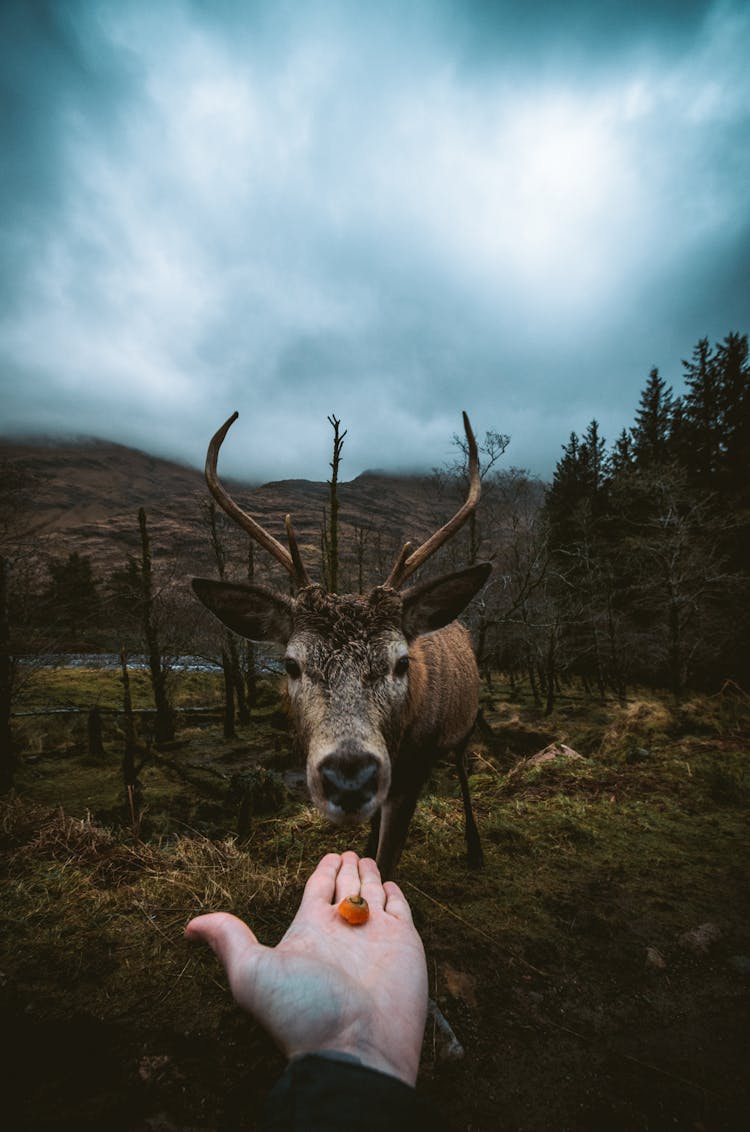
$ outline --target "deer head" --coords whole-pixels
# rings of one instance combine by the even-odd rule
[[[416,645],[422,635],[433,633],[454,621],[486,581],[492,567],[485,563],[423,582],[402,592],[403,583],[463,525],[477,505],[481,489],[476,445],[466,413],[464,422],[469,448],[470,483],[466,501],[453,517],[414,551],[408,542],[398,557],[386,582],[366,595],[332,595],[310,579],[304,567],[290,518],[285,517],[289,551],[232,500],[218,480],[216,469],[219,448],[237,413],[212,437],[206,461],[206,478],[210,491],[223,509],[286,569],[298,587],[293,597],[262,586],[193,578],[192,586],[199,599],[231,630],[251,640],[272,643],[283,648],[291,716],[306,759],[308,785],[312,799],[325,816],[337,824],[356,824],[371,817],[388,795],[406,727],[419,730],[420,714],[431,710],[424,694],[430,683],[424,655]]]

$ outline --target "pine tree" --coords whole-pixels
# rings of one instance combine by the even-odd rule
[[[609,464],[613,479],[631,472],[634,465],[634,458],[632,433],[624,428],[616,440],[609,458]]]
[[[750,479],[748,472],[750,465],[750,361],[747,335],[731,333],[716,348],[714,365],[717,377],[722,453],[723,457],[721,470],[722,486],[726,494],[733,500],[747,502]]]
[[[670,457],[670,444],[675,404],[671,389],[659,375],[659,370],[655,366],[650,372],[646,386],[641,394],[639,406],[636,412],[635,424],[631,432],[633,450],[637,466],[646,467],[663,464]]]
[[[48,566],[50,584],[46,596],[52,618],[77,640],[84,626],[91,624],[97,613],[99,601],[97,587],[90,558],[73,551],[65,560],[51,561]]]
[[[593,502],[599,498],[600,494],[606,486],[609,472],[609,464],[606,452],[606,441],[600,436],[598,421],[594,418],[588,426],[579,446],[579,476],[583,490],[587,498]]]
[[[570,517],[581,495],[581,468],[580,443],[577,433],[572,431],[567,445],[563,445],[563,453],[555,468],[552,482],[545,496],[545,510],[549,525],[551,546],[555,547],[564,543],[569,535]]]
[[[559,547],[576,541],[582,521],[587,521],[584,516],[601,516],[606,503],[606,492],[610,474],[609,458],[606,453],[606,443],[600,435],[598,422],[594,419],[589,424],[582,438],[572,431],[568,444],[563,447],[563,454],[555,469],[552,483],[545,498],[545,511],[550,527],[550,534],[553,547]]]
[[[592,419],[581,439],[573,432],[556,468],[553,483],[547,495],[545,509],[549,524],[553,582],[550,592],[556,608],[555,654],[566,656],[568,665],[586,681],[593,680],[602,696],[613,679],[608,670],[613,668],[607,659],[611,601],[611,572],[608,568],[607,517],[611,468],[605,440],[600,434],[598,420]],[[619,674],[615,683],[619,689],[621,682]]]
[[[722,459],[721,399],[716,360],[706,337],[699,341],[694,349],[691,361],[683,361],[687,389],[683,401],[681,461],[687,470],[691,481],[706,491],[716,490]]]
[[[727,519],[723,548],[729,565],[736,576],[742,595],[740,602],[729,592],[726,596],[726,605],[731,610],[737,631],[733,653],[729,659],[734,676],[746,683],[750,676],[750,671],[746,643],[750,625],[750,612],[748,596],[750,589],[750,364],[747,335],[731,333],[716,347],[715,362],[719,391],[722,438],[722,455],[715,509]]]

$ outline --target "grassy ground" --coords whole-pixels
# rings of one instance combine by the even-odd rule
[[[562,697],[556,715],[542,718],[526,698],[498,685],[482,706],[486,723],[474,745],[472,785],[487,864],[480,873],[465,869],[459,789],[450,768],[438,768],[417,811],[398,877],[414,909],[427,949],[431,991],[466,1049],[463,1061],[443,1062],[437,1034],[426,1034],[420,1087],[440,1108],[452,1129],[744,1129],[750,1100],[747,1062],[750,913],[750,703],[737,688],[677,706],[651,695],[609,705]],[[20,1113],[13,1126],[34,1129],[250,1129],[282,1062],[263,1034],[234,1007],[214,958],[182,940],[183,926],[198,911],[225,909],[249,919],[263,942],[276,942],[294,913],[305,877],[323,851],[348,847],[350,838],[327,827],[308,804],[272,687],[263,708],[235,741],[224,741],[216,721],[184,725],[174,750],[144,752],[141,802],[134,822],[121,785],[122,738],[114,715],[105,716],[105,757],[85,754],[85,716],[25,717],[17,722],[23,752],[15,795],[1,810],[3,884],[0,1004],[11,1043],[8,1100]],[[37,677],[34,705],[117,705],[120,692],[115,674],[71,673]],[[179,702],[191,708],[220,694],[213,677],[180,681]],[[581,757],[526,761],[550,744],[565,744]]]

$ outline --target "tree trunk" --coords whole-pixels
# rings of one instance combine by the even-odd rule
[[[234,676],[232,670],[231,658],[226,650],[222,650],[222,665],[224,678],[225,704],[223,722],[223,734],[225,739],[235,739],[235,719]]]
[[[105,754],[102,735],[102,720],[100,711],[98,707],[94,706],[89,710],[87,722],[87,748],[89,756],[97,758],[101,757]]]
[[[554,709],[555,699],[555,632],[553,628],[550,632],[546,660],[546,692],[545,715],[550,715]]]
[[[371,532],[371,528],[355,525],[354,529],[357,577],[357,592],[361,594],[364,593],[365,579],[365,569],[366,549],[368,537]]]
[[[488,622],[484,610],[480,616],[477,631],[477,640],[475,652],[480,666],[487,669],[491,667],[491,660],[485,656]]]
[[[135,719],[133,711],[126,652],[123,646],[120,653],[121,668],[123,688],[123,702],[125,745],[122,764],[122,770],[127,802],[127,811],[133,819],[135,825],[136,815],[141,811],[142,789],[138,776],[138,770],[136,763],[137,740],[136,736]]]
[[[224,673],[225,695],[224,730],[225,738],[233,738],[235,734],[235,702],[237,711],[237,720],[242,726],[250,722],[250,716],[245,685],[235,635],[226,629],[224,637],[225,647],[222,651],[222,665]],[[210,501],[208,505],[208,518],[211,544],[216,561],[219,578],[225,581],[226,571],[226,554],[219,535],[215,502]],[[252,580],[252,542],[251,544],[248,573],[250,582]]]
[[[669,603],[668,616],[668,660],[671,690],[677,700],[681,697],[684,687],[682,668],[681,630],[678,603],[672,598]]]
[[[533,658],[529,657],[528,666],[528,672],[529,680],[534,701],[536,707],[541,707],[541,699],[538,688],[535,673],[535,664]]]
[[[593,624],[592,629],[592,636],[594,651],[596,681],[600,699],[604,702],[606,694],[606,683],[604,673],[604,669],[602,660],[598,629]]]
[[[150,674],[156,712],[155,729],[155,739],[157,743],[168,742],[175,738],[175,716],[169,699],[167,685],[167,673],[162,662],[162,656],[154,608],[151,554],[145,509],[141,508],[138,512],[142,551],[141,575],[143,610],[143,626],[146,642]]]
[[[321,562],[321,572],[327,588],[330,589],[330,544],[329,529],[327,509],[324,506],[320,536]]]
[[[237,645],[236,638],[230,633],[227,640],[231,677],[234,688],[234,694],[236,705],[237,722],[243,727],[250,722],[250,714],[245,683]]]
[[[255,645],[247,639],[244,644],[244,674],[246,693],[246,701],[249,715],[257,700],[257,678]],[[252,584],[255,576],[254,563],[254,544],[250,539],[248,545],[247,574],[248,582]]]
[[[254,643],[246,640],[244,647],[244,676],[246,692],[246,701],[250,712],[257,702],[257,682],[256,655]]]
[[[338,474],[344,439],[346,431],[339,433],[340,421],[333,413],[328,419],[334,431],[333,450],[332,459],[330,463],[332,474],[329,484],[330,518],[327,542],[327,560],[328,590],[332,593],[338,593],[338,571],[339,565],[338,534],[338,517],[339,509],[338,490]]]
[[[478,559],[479,545],[479,540],[477,518],[476,512],[472,511],[469,518],[469,539],[468,562],[469,566],[476,564]]]
[[[608,598],[607,613],[610,665],[616,692],[621,706],[625,707],[626,699],[626,684],[618,648],[617,631],[612,605],[612,597],[609,593]]]

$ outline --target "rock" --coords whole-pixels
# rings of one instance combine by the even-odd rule
[[[665,959],[657,949],[653,947],[647,947],[645,961],[646,967],[652,970],[664,970],[667,965]]]
[[[730,956],[729,962],[730,966],[738,973],[746,976],[750,976],[750,956],[738,955]]]
[[[434,1000],[429,998],[428,1005],[428,1016],[432,1017],[437,1031],[439,1041],[438,1054],[440,1061],[453,1061],[462,1059],[464,1055],[464,1050],[454,1031]]]
[[[707,954],[711,946],[717,942],[722,936],[722,932],[718,925],[710,922],[706,922],[698,927],[681,935],[678,941],[680,945],[696,954]]]
[[[477,995],[476,979],[468,973],[458,970],[446,962],[442,966],[442,973],[447,992],[451,997],[461,1000],[471,1007],[476,1008],[478,1004]]]
[[[525,763],[526,766],[533,766],[552,761],[556,759],[579,760],[584,759],[581,755],[564,743],[552,743],[541,751],[527,759]]]
[[[171,1059],[169,1055],[164,1054],[162,1055],[154,1055],[142,1057],[138,1065],[138,1074],[141,1080],[147,1083],[151,1083],[155,1079],[162,1077],[171,1065]]]

